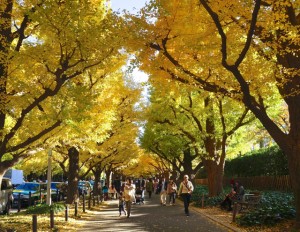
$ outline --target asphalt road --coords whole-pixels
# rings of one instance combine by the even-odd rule
[[[103,231],[107,232],[110,231],[117,232],[121,231],[140,232],[184,232],[224,232],[229,230],[216,224],[206,217],[197,212],[190,209],[190,217],[185,216],[184,212],[183,205],[178,202],[175,206],[161,206],[160,204],[159,195],[154,195],[150,200],[146,195],[145,204],[139,205],[133,205],[132,210],[132,215],[128,219],[123,213],[120,218],[118,210],[117,200],[106,201],[101,211],[89,221],[84,224],[82,228],[77,230],[83,232],[94,231]]]

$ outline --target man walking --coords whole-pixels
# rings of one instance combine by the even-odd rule
[[[179,190],[179,194],[182,198],[184,203],[184,209],[186,216],[189,216],[189,206],[191,195],[194,189],[194,187],[191,181],[189,181],[189,179],[188,175],[184,175],[184,180],[181,182]]]

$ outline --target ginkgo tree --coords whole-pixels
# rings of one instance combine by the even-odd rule
[[[141,59],[145,60],[145,67],[150,68],[154,66],[166,69],[174,80],[195,85],[202,89],[231,97],[241,102],[252,111],[287,156],[297,212],[297,227],[300,228],[300,183],[299,179],[300,161],[300,136],[299,131],[300,123],[299,62],[299,34],[299,8],[299,1],[287,0],[225,1],[221,0],[213,1],[204,0],[182,1],[177,0],[171,1],[157,0],[154,8],[148,7],[144,12],[143,21],[135,25],[136,18],[130,21],[141,38],[139,46],[143,43],[154,50],[152,53],[146,49],[141,54]],[[287,104],[288,112],[288,128],[282,129],[270,114],[272,108],[268,99],[275,95],[281,96],[282,104]]]
[[[73,202],[76,198],[76,187],[79,179],[84,179],[92,170],[97,165],[101,164],[102,166],[111,160],[116,156],[113,152],[108,152],[108,149],[104,151],[99,150],[99,146],[103,147],[106,144],[120,132],[117,131],[124,131],[131,132],[136,126],[131,122],[135,119],[133,107],[139,95],[139,90],[127,87],[121,72],[116,72],[109,75],[103,80],[90,86],[90,91],[84,91],[86,94],[85,98],[89,101],[88,108],[86,111],[80,114],[79,120],[69,119],[69,123],[61,133],[69,135],[64,137],[60,134],[56,134],[52,139],[51,146],[54,151],[60,154],[53,157],[56,162],[58,162],[63,171],[65,176],[68,176],[68,202]],[[77,149],[77,156],[69,152]],[[89,80],[94,79],[93,75],[89,75]],[[83,109],[78,106],[74,106],[75,108],[79,107],[76,111]],[[130,141],[128,134],[126,138]]]
[[[41,143],[56,133],[62,125],[68,124],[70,117],[80,108],[72,107],[79,101],[72,101],[71,95],[67,96],[75,86],[85,85],[83,77],[87,75],[88,71],[105,70],[109,67],[113,70],[120,66],[120,57],[119,53],[120,43],[114,35],[118,27],[116,19],[107,8],[105,0],[85,1],[33,1],[29,0],[21,1],[6,0],[0,2],[0,37],[0,130],[0,180],[7,169],[23,158],[27,157],[39,147]],[[99,74],[98,81],[106,77]],[[79,94],[74,92],[73,99]]]
[[[118,169],[123,170],[131,161],[139,156],[139,151],[140,149],[135,141],[138,133],[138,126],[134,123],[136,120],[136,113],[134,109],[134,106],[138,99],[140,91],[137,89],[126,88],[121,91],[117,87],[114,91],[119,92],[114,96],[120,96],[115,113],[113,122],[110,130],[108,131],[107,136],[103,141],[95,143],[96,145],[93,156],[94,158],[89,160],[86,165],[93,173],[95,177],[95,186],[100,180],[100,176],[102,172],[106,172],[107,179],[110,176],[111,172]]]
[[[151,96],[151,104],[148,116],[146,116],[149,124],[142,140],[142,144],[152,151],[170,162],[182,176],[186,173],[190,175],[195,174],[203,165],[208,173],[209,193],[212,196],[217,195],[223,191],[222,181],[226,156],[226,151],[230,145],[230,138],[239,128],[252,122],[253,119],[246,108],[241,104],[236,103],[229,98],[222,98],[200,91],[196,88],[166,81],[164,85],[161,85],[162,80],[156,80],[160,77],[149,77],[154,85],[156,81],[160,84],[155,86]]]

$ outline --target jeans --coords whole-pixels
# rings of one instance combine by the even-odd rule
[[[169,194],[169,203],[172,204],[170,203],[175,204],[176,192],[173,192]]]
[[[122,211],[125,213],[126,216],[126,212],[124,208],[124,205],[119,205],[119,210],[120,216]]]
[[[186,193],[182,193],[181,196],[183,200],[184,204],[184,208],[185,214],[189,214],[189,209],[188,209],[190,201],[191,195],[192,194]]]

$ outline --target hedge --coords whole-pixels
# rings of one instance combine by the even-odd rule
[[[262,176],[271,176],[284,175],[288,175],[288,168],[287,159],[284,153],[280,150],[278,146],[272,146],[274,147],[265,148],[257,150],[247,153],[243,156],[230,160],[226,160],[224,174],[227,177],[239,177]]]

